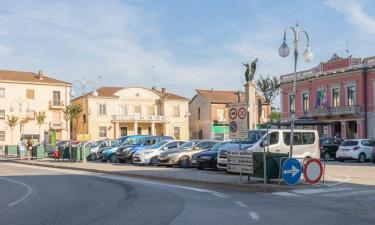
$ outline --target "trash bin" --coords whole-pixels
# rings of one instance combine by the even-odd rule
[[[69,145],[64,145],[63,148],[62,158],[65,159],[70,159]]]
[[[37,146],[36,149],[36,158],[45,158],[46,156],[46,152],[44,146]]]
[[[18,156],[18,149],[17,145],[6,145],[5,148],[5,152],[7,156],[11,155]]]
[[[268,152],[267,154],[266,152],[267,172],[267,180],[266,178],[267,183],[269,183],[271,178],[272,179],[277,179],[279,178],[280,168],[280,159],[286,157],[288,157],[288,154],[278,153],[274,153]],[[254,152],[253,155],[253,173],[250,177],[264,178],[264,167],[263,152]]]

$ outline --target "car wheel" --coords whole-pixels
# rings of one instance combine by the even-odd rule
[[[359,158],[358,156],[358,160],[361,164],[362,163],[366,162],[366,155],[364,153],[360,153]]]
[[[123,163],[125,163],[125,160],[121,159],[118,159],[118,162]]]
[[[107,160],[106,159],[102,159],[101,162],[107,162]]]
[[[178,164],[179,164],[179,167],[184,168],[189,168],[190,164],[190,162],[189,157],[185,156],[184,156],[182,157],[181,157]]]
[[[324,161],[330,161],[331,157],[330,157],[329,153],[325,152],[327,153],[324,153],[323,157]]]
[[[203,170],[205,168],[202,166],[198,166],[197,169],[199,170]]]
[[[133,164],[133,160],[134,160],[133,154],[131,154],[130,159],[130,163]]]
[[[116,155],[113,154],[110,158],[110,162],[115,163],[119,162],[118,161]]]
[[[375,158],[373,158],[372,161],[375,165]]]
[[[158,158],[156,155],[154,158],[153,156],[150,160],[150,165],[154,166],[158,166]]]
[[[344,162],[346,160],[338,158],[339,163],[340,162]]]

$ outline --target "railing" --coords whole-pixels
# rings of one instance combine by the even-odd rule
[[[112,118],[112,120],[117,121],[142,121],[159,122],[164,122],[166,121],[166,117],[165,116],[155,115],[113,115]]]
[[[63,122],[50,122],[49,125],[50,128],[53,129],[63,129]]]
[[[311,117],[325,116],[342,115],[359,115],[360,113],[360,106],[356,105],[352,105],[354,106],[348,106],[330,107],[313,109],[304,112],[304,116]]]
[[[60,100],[50,100],[49,104],[50,108],[63,108],[65,106],[64,101]]]

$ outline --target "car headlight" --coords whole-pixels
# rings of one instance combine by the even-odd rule
[[[152,153],[153,152],[144,152],[143,155],[148,155]]]
[[[212,158],[211,156],[201,156],[202,159],[208,159],[208,160]]]

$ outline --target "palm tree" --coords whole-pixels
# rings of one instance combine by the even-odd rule
[[[14,129],[17,124],[19,118],[13,115],[9,116],[8,114],[6,122],[11,129],[11,133],[12,145],[13,143],[13,133]]]
[[[66,110],[69,112],[69,119],[71,120],[75,120],[75,133],[78,134],[78,121],[79,117],[83,110],[82,106],[80,104],[76,104],[72,103],[73,104],[68,105]]]
[[[43,124],[44,124],[47,117],[47,116],[45,111],[41,111],[37,113],[36,114],[36,119],[39,126],[39,141],[41,141],[41,128]]]
[[[67,131],[67,136],[66,140],[70,139],[69,138],[68,136],[69,122],[71,120],[70,113],[70,107],[68,106],[64,109],[63,110],[63,115],[65,123],[66,133]]]

